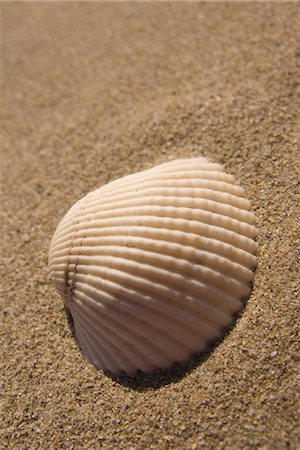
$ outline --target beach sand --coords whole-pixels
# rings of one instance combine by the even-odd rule
[[[300,449],[299,424],[299,295],[299,212],[300,10],[298,2],[259,3],[23,3],[2,3],[2,52],[1,223],[1,387],[0,448],[7,449],[265,449]],[[111,377],[95,369],[80,353],[69,328],[62,301],[47,278],[47,255],[51,237],[59,221],[73,203],[92,189],[119,177],[177,157],[192,157],[201,155],[224,165],[227,171],[235,175],[244,188],[256,214],[259,233],[258,265],[252,294],[235,325],[211,351],[171,370],[133,378]]]

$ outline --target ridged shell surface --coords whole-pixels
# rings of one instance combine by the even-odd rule
[[[233,316],[242,307],[243,299],[249,295],[256,265],[257,231],[254,225],[255,216],[250,211],[250,202],[244,198],[244,190],[235,183],[235,178],[225,172],[221,165],[209,162],[205,157],[172,161],[114,181],[88,194],[74,205],[59,224],[52,239],[49,256],[50,275],[72,316],[76,339],[85,356],[98,368],[107,369],[114,373],[124,371],[130,375],[138,369],[146,372],[188,359],[194,353],[205,349],[207,343],[222,334],[223,329],[231,324]]]

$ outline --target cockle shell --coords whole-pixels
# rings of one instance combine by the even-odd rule
[[[223,167],[204,158],[192,158],[172,161],[114,181],[88,194],[72,207],[59,224],[52,239],[49,256],[50,275],[73,318],[76,339],[86,357],[98,368],[107,369],[114,373],[124,371],[130,375],[138,369],[146,372],[188,359],[194,353],[203,350],[211,340],[222,334],[224,328],[231,324],[233,316],[242,307],[243,299],[249,295],[254,275],[257,229],[253,226],[255,217],[250,211],[250,202],[244,198],[244,190],[235,184],[235,177],[225,173]]]

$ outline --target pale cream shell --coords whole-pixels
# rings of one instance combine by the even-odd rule
[[[231,324],[233,315],[242,308],[243,300],[249,295],[256,265],[257,231],[254,225],[255,217],[250,211],[250,202],[244,198],[244,190],[235,184],[235,178],[225,173],[223,167],[204,158],[195,158],[172,161],[114,181],[88,194],[74,205],[59,224],[52,239],[49,255],[50,275],[73,317],[76,340],[87,358],[98,368],[107,369],[114,373],[124,371],[130,375],[138,369],[146,372],[188,359],[194,353],[203,350],[211,340],[219,336],[224,328]]]

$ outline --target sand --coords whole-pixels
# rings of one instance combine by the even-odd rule
[[[2,3],[2,46],[1,229],[1,428],[0,447],[6,449],[280,449],[299,449],[299,353],[297,347],[299,340],[299,263],[300,21],[299,3],[51,3]],[[132,379],[110,377],[87,362],[79,351],[71,334],[61,300],[47,278],[47,254],[51,237],[58,222],[73,203],[90,190],[120,176],[178,157],[191,157],[202,155],[225,165],[227,171],[234,174],[245,188],[256,215],[259,232],[258,266],[252,294],[233,328],[210,353],[199,355],[185,365],[147,376],[140,374]]]

